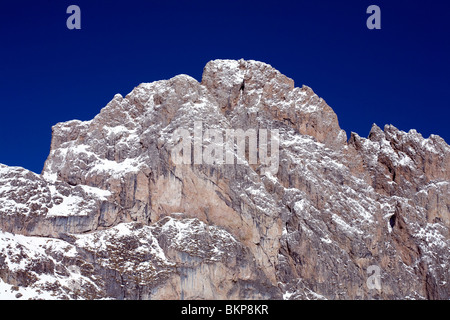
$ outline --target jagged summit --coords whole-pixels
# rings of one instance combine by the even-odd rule
[[[374,124],[367,139],[353,133],[348,141],[333,110],[307,86],[295,87],[294,81],[267,64],[255,61],[214,60],[205,65],[201,83],[187,75],[139,85],[124,97],[118,94],[90,121],[69,121],[53,125],[50,153],[40,176],[21,168],[0,165],[0,296],[61,298],[170,299],[269,299],[339,299],[380,298],[449,299],[450,148],[442,138],[432,135],[427,140],[414,130],[403,132],[390,125],[380,128]],[[173,158],[173,150],[179,140],[173,139],[175,131],[183,129],[194,137],[200,123],[204,150],[219,142],[207,136],[206,132],[234,130],[274,130],[278,131],[279,161],[276,173],[267,174],[262,163],[251,163],[248,157],[232,164],[178,164]],[[367,287],[367,268],[376,265],[381,271],[381,290]],[[237,159],[242,157],[235,148],[225,147],[224,152]]]

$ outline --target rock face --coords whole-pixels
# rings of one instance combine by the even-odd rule
[[[308,87],[295,87],[293,81],[265,63],[253,61],[213,60],[205,66],[201,83],[184,74],[167,80],[141,84],[125,97],[118,95],[90,122],[72,121],[56,124],[52,130],[51,151],[40,176],[19,167],[0,166],[0,297],[59,299],[70,298],[159,299],[450,299],[450,148],[442,138],[432,135],[427,140],[414,130],[405,133],[388,124],[383,130],[374,124],[367,140],[353,133],[348,140],[332,109]],[[173,151],[179,140],[174,139],[175,130],[184,129],[192,135],[194,149],[199,122],[201,126],[203,153],[222,144],[206,132],[277,130],[278,165],[276,172],[267,172],[264,164],[248,161],[250,146],[241,162],[234,143],[222,150],[237,159],[234,163],[206,162],[176,163]],[[264,147],[260,135],[258,150]]]

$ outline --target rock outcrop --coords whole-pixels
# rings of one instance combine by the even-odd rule
[[[50,153],[40,176],[21,168],[0,165],[0,295],[14,298],[167,299],[450,299],[450,233],[450,148],[442,138],[432,135],[427,140],[414,130],[403,132],[388,124],[383,130],[374,124],[367,139],[354,134],[348,139],[332,109],[308,87],[295,87],[293,81],[265,63],[253,61],[213,60],[205,66],[201,83],[184,74],[167,80],[141,84],[125,97],[118,94],[92,121],[70,121],[53,126]],[[234,143],[221,150],[235,159],[233,163],[194,161],[181,164],[174,160],[175,132],[181,128],[192,135],[194,148],[200,122],[203,148],[219,155],[217,145],[222,146],[211,133],[239,130],[246,132],[264,129],[278,133],[275,141],[278,148],[276,172],[268,171],[264,163],[248,161],[250,146],[241,160]],[[376,287],[368,285],[374,268],[378,270]],[[258,135],[258,149],[266,147]]]

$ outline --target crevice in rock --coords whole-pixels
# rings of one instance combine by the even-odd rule
[[[391,228],[394,228],[396,221],[396,214],[395,214],[391,216],[389,220],[389,221]]]

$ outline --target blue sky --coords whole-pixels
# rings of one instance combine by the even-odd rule
[[[40,174],[49,151],[52,124],[73,119],[90,120],[118,93],[125,95],[140,83],[170,78],[181,73],[188,74],[200,81],[203,67],[209,60],[219,58],[260,60],[268,63],[294,80],[297,86],[308,85],[336,111],[342,129],[366,137],[373,122],[381,126],[392,124],[405,131],[415,127],[425,137],[435,133],[450,142],[450,105],[450,43],[449,2],[431,0],[426,2],[393,0],[387,1],[374,0],[336,1],[313,0],[239,1],[166,1],[48,0],[44,1],[4,1],[0,7],[0,163],[24,167]],[[66,26],[66,9],[71,3],[81,7],[81,30],[68,30]],[[368,30],[366,8],[374,3],[381,8],[382,30]]]

